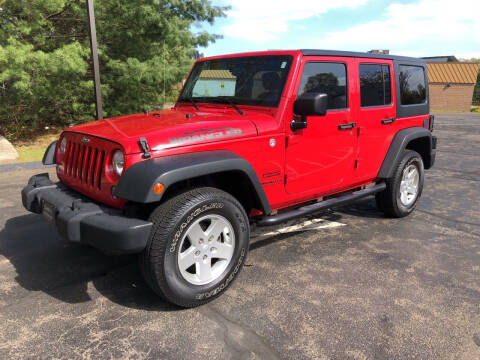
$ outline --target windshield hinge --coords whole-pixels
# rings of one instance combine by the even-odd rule
[[[149,146],[147,141],[146,138],[142,137],[141,137],[138,142],[139,146],[143,153],[142,157],[145,159],[147,159],[151,157],[151,153],[149,151]]]

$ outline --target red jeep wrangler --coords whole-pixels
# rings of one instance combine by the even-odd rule
[[[375,194],[377,205],[389,217],[403,217],[412,212],[421,194],[424,181],[424,170],[432,167],[435,159],[436,139],[432,134],[434,116],[429,115],[428,83],[425,62],[419,59],[386,55],[316,50],[300,50],[247,53],[201,59],[196,62],[173,109],[107,119],[68,128],[46,151],[43,164],[55,164],[59,182],[53,183],[46,174],[34,175],[22,192],[23,205],[30,211],[43,214],[66,240],[88,244],[108,253],[139,253],[143,275],[154,291],[171,302],[186,307],[201,305],[220,295],[232,282],[244,264],[249,247],[249,233],[252,225],[263,226],[272,225]]]

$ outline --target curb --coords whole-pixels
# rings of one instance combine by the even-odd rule
[[[55,165],[45,165],[40,161],[36,161],[34,162],[16,163],[0,165],[0,173],[24,170],[45,169],[55,167]]]

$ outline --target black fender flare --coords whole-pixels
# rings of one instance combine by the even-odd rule
[[[255,196],[262,207],[262,211],[266,214],[271,214],[271,208],[263,188],[254,169],[248,161],[232,152],[224,150],[219,150],[215,151],[209,151],[175,155],[156,158],[139,162],[126,169],[125,173],[121,177],[114,191],[115,196],[131,201],[139,203],[151,203],[160,201],[163,194],[157,194],[153,192],[153,185],[158,182],[162,183],[165,187],[167,192],[168,187],[180,181],[198,177],[208,175],[230,171],[239,171],[243,173],[248,177],[255,192]]]
[[[377,177],[383,179],[393,177],[393,172],[395,167],[407,146],[411,141],[420,138],[427,138],[429,142],[429,152],[427,155],[427,159],[426,168],[430,168],[433,164],[435,156],[435,149],[432,138],[433,138],[430,131],[422,127],[412,127],[403,129],[397,132],[392,141],[379,171]]]
[[[56,150],[58,142],[59,141],[54,141],[48,146],[43,156],[42,163],[45,165],[51,165],[56,164]]]

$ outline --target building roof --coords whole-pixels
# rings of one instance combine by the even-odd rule
[[[427,63],[427,68],[429,80],[430,83],[444,83],[467,84],[476,84],[479,68],[479,64],[471,63],[460,63],[462,62],[455,63],[449,62],[451,63]]]
[[[201,79],[230,79],[234,80],[237,78],[228,70],[202,70],[202,71],[199,77]]]

